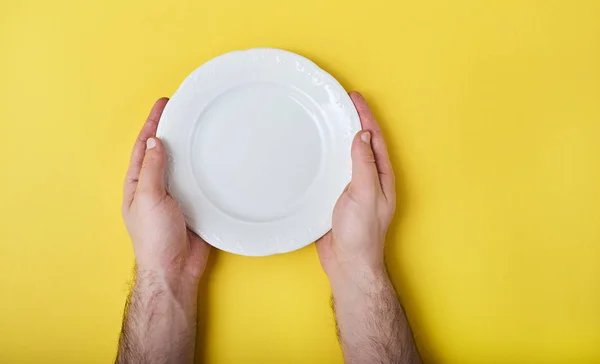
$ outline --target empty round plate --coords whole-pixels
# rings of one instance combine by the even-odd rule
[[[350,147],[354,136],[360,129],[360,121],[351,100],[343,88],[333,77],[305,58],[290,52],[274,49],[252,49],[224,54],[199,67],[186,78],[164,109],[156,135],[163,140],[168,155],[167,184],[169,191],[180,204],[189,227],[210,244],[220,249],[242,255],[261,256],[292,251],[306,246],[330,230],[334,205],[351,177]]]

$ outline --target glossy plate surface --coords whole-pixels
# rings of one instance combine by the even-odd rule
[[[156,135],[163,140],[168,154],[167,184],[169,191],[181,205],[189,227],[210,244],[220,249],[241,255],[260,256],[288,252],[304,247],[330,230],[333,207],[351,176],[350,148],[353,137],[360,128],[359,118],[350,98],[338,82],[308,59],[290,52],[274,49],[251,49],[228,53],[213,59],[198,68],[187,77],[173,96],[164,111]]]

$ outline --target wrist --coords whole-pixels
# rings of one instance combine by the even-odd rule
[[[188,310],[195,310],[197,305],[198,285],[198,281],[192,277],[187,277],[184,275],[177,276],[161,270],[152,270],[136,268],[134,288],[134,292],[148,301],[154,304],[160,304],[175,303],[183,309]]]
[[[361,294],[379,290],[390,282],[388,274],[384,264],[350,264],[332,269],[328,275],[333,295],[348,293]]]
[[[175,284],[180,286],[187,287],[198,286],[202,274],[194,274],[185,263],[185,262],[179,259],[174,259],[169,265],[156,260],[140,259],[136,259],[135,275],[141,279],[148,280],[165,282],[171,285]]]

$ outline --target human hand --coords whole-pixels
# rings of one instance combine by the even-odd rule
[[[187,228],[184,216],[178,204],[166,190],[164,182],[166,163],[166,156],[163,144],[155,135],[160,117],[168,101],[168,98],[161,98],[154,105],[135,143],[124,185],[124,196],[122,210],[123,217],[132,242],[135,255],[138,275],[145,273],[169,282],[197,284],[205,269],[210,249],[208,244]]]
[[[333,213],[332,230],[315,243],[323,269],[329,278],[339,338],[345,363],[421,363],[405,314],[384,265],[384,244],[386,233],[395,209],[395,180],[384,139],[379,128],[364,99],[360,94],[353,92],[350,96],[359,114],[363,130],[355,136],[352,146],[352,179],[338,200]]]
[[[316,242],[316,247],[323,269],[330,279],[338,277],[351,278],[357,274],[372,274],[379,275],[385,273],[384,256],[384,245],[386,233],[394,212],[396,199],[395,188],[395,179],[382,133],[363,96],[353,91],[350,96],[358,112],[363,130],[355,136],[352,146],[352,179],[338,200],[333,211],[332,230]]]
[[[187,229],[184,216],[178,205],[165,188],[164,179],[166,164],[166,154],[162,143],[155,135],[160,117],[169,99],[163,98],[156,102],[135,143],[124,186],[124,196],[122,210],[124,220],[131,238],[136,259],[136,273],[135,282],[125,308],[123,324],[116,363],[142,362],[146,358],[160,358],[162,362],[177,363],[192,363],[194,358],[198,293],[198,282],[205,269],[210,247],[196,235]]]

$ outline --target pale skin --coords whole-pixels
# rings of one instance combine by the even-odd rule
[[[131,238],[136,259],[135,281],[125,312],[116,363],[173,364],[193,363],[196,338],[196,319],[198,298],[198,284],[205,270],[210,249],[208,244],[187,229],[184,217],[177,203],[166,190],[164,183],[166,157],[163,145],[155,135],[160,116],[168,100],[164,98],[156,102],[135,143],[124,187],[123,217]],[[339,199],[334,209],[332,230],[315,243],[322,267],[330,281],[340,342],[346,363],[421,363],[420,359],[405,315],[385,267],[384,258],[384,246],[386,233],[395,209],[396,200],[394,175],[381,130],[361,94],[354,92],[349,94],[358,111],[363,130],[355,136],[352,147],[352,180]]]

